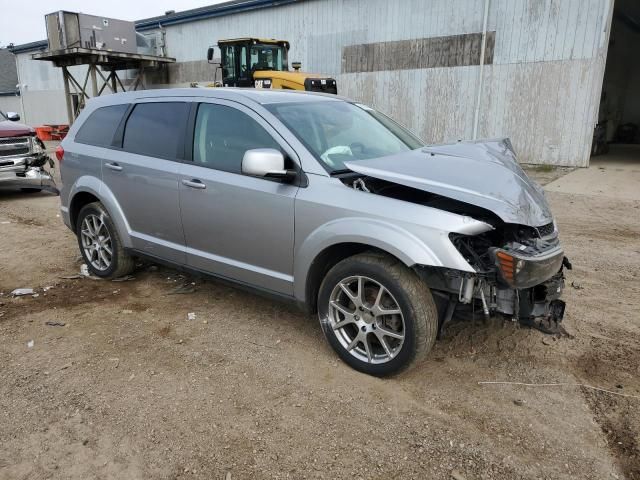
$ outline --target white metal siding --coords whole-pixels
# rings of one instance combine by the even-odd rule
[[[479,82],[480,66],[466,66],[371,72],[342,73],[342,48],[351,45],[475,33],[482,31],[485,0],[305,0],[298,3],[207,19],[166,27],[167,53],[179,62],[193,62],[185,66],[183,73],[205,59],[207,47],[221,39],[247,36],[286,39],[291,42],[289,61],[302,61],[303,70],[331,75],[337,79],[339,93],[373,105],[407,126],[428,142],[453,141],[472,137]],[[591,137],[599,103],[613,0],[490,0],[488,31],[496,31],[492,64],[484,67],[478,130],[481,136],[491,137],[506,136],[511,137],[521,162],[584,166],[588,165]],[[31,90],[62,89],[61,72],[45,62],[31,61],[19,68]],[[192,78],[193,82],[213,79],[214,67],[210,66],[210,78]],[[63,110],[54,112],[58,121],[65,119]],[[199,71],[209,74],[208,66],[202,65]]]
[[[207,47],[224,38],[248,36],[288,39],[291,43],[290,60],[301,60],[304,70],[332,75],[338,80],[339,93],[375,106],[407,126],[428,142],[445,142],[472,137],[480,67],[474,66],[341,74],[342,48],[348,45],[472,33],[482,31],[484,0],[307,0],[300,3],[166,27],[168,53],[179,61],[203,60]],[[606,33],[610,20],[610,0],[490,0],[488,31],[497,31],[493,64],[485,66],[479,125],[480,135],[488,137],[507,136],[512,139],[522,162],[588,166],[591,137],[596,116],[606,51]]]

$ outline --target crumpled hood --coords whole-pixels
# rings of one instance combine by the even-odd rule
[[[492,211],[505,222],[538,227],[552,222],[553,218],[542,188],[528,177],[516,161],[515,155],[508,139],[498,139],[429,146],[395,155],[371,159],[345,162],[346,167],[357,173],[418,189],[474,205]]]

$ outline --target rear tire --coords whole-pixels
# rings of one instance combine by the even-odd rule
[[[123,247],[116,228],[107,211],[99,201],[85,205],[80,211],[76,225],[76,233],[80,250],[85,263],[92,274],[102,278],[117,278],[131,273],[135,265],[133,257],[127,253]]]
[[[325,337],[342,360],[358,371],[376,376],[385,376],[397,373],[418,363],[434,345],[438,327],[437,309],[429,288],[415,273],[393,257],[375,252],[368,252],[350,257],[338,263],[328,272],[321,285],[318,297],[318,315]]]

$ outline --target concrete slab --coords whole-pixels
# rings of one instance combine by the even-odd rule
[[[589,168],[578,169],[548,184],[544,187],[547,191],[576,194],[584,194],[640,201],[640,145],[611,145],[609,154],[592,158]]]

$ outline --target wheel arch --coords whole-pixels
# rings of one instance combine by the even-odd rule
[[[347,257],[366,250],[375,250],[396,258],[408,267],[418,264],[423,265],[442,266],[440,259],[428,246],[413,234],[394,224],[371,218],[346,217],[322,225],[309,234],[296,250],[294,265],[294,294],[298,302],[303,303],[308,311],[314,312],[318,287],[327,271],[338,262]]]
[[[124,247],[132,247],[131,238],[129,234],[130,230],[128,223],[120,205],[111,190],[98,179],[88,176],[79,178],[74,185],[69,196],[69,220],[74,232],[75,232],[78,216],[82,208],[89,203],[98,202],[103,204],[115,226]]]

